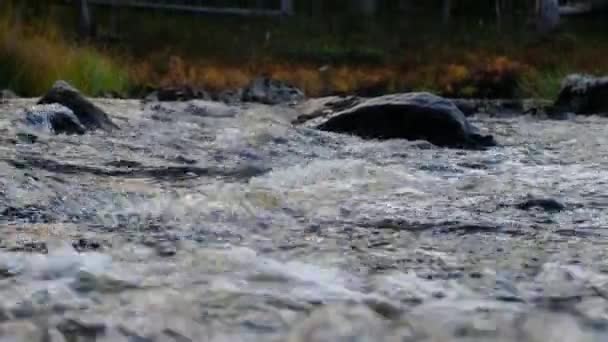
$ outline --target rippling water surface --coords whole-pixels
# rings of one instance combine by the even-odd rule
[[[111,134],[99,132],[82,136],[46,136],[20,126],[19,109],[33,103],[26,99],[0,105],[0,335],[16,341],[261,341],[604,341],[608,339],[608,182],[608,153],[605,118],[583,117],[565,121],[551,121],[525,116],[513,118],[477,117],[471,120],[484,131],[495,135],[501,146],[483,152],[436,148],[426,142],[370,141],[290,126],[297,113],[291,109],[253,105],[236,108],[202,102],[143,105],[136,101],[100,101],[122,129]]]

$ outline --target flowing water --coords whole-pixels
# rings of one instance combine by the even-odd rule
[[[291,126],[297,114],[293,109],[255,105],[231,107],[203,102],[143,104],[138,101],[98,100],[122,129],[111,133],[97,132],[81,136],[51,136],[25,128],[19,118],[21,109],[34,103],[30,100],[14,100],[0,106],[0,341],[534,341],[604,341],[608,339],[608,150],[605,119],[585,116],[558,122],[531,117],[477,117],[470,119],[486,133],[494,134],[501,146],[481,152],[437,148],[425,142],[371,141]]]

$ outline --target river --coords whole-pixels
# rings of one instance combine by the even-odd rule
[[[469,119],[483,131],[494,135],[500,146],[481,151],[438,148],[422,141],[369,141],[290,125],[297,114],[293,109],[250,104],[232,107],[202,102],[147,104],[132,100],[96,100],[122,129],[111,133],[96,132],[81,136],[50,136],[28,130],[19,123],[20,109],[34,102],[23,98],[0,105],[0,341],[556,341],[604,341],[608,339],[608,143],[605,118],[583,117],[558,121],[526,116],[477,116]]]

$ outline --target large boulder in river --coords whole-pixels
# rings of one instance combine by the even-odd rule
[[[485,136],[480,134],[478,129],[471,125],[460,110],[449,100],[424,92],[389,95],[364,100],[350,108],[327,115],[315,118],[306,122],[305,126],[333,132],[352,134],[368,139],[394,139],[425,140],[433,144],[440,146],[462,148],[479,148],[497,145],[492,136]]]
[[[102,129],[107,131],[118,128],[104,111],[95,105],[89,100],[83,96],[80,92],[65,81],[57,81],[49,91],[39,100],[38,104],[50,104],[55,103],[60,104],[70,109],[76,116],[81,124],[88,130]]]
[[[243,89],[242,100],[246,102],[254,102],[272,105],[287,103],[291,103],[303,100],[305,97],[304,93],[299,89],[291,85],[281,81],[267,78],[256,78],[248,85]]]
[[[557,100],[554,105],[553,111],[557,113],[563,113],[568,112],[585,115],[600,114],[604,114],[608,113],[608,77],[597,78],[592,76],[575,74],[569,76],[563,80],[561,90]]]
[[[50,134],[84,134],[86,130],[72,111],[68,108],[59,104],[44,104],[42,105],[35,105],[25,111],[25,122],[27,126],[37,130],[43,131]]]

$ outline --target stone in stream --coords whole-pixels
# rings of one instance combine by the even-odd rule
[[[1,90],[0,91],[0,99],[14,99],[19,97],[16,93],[9,89],[3,89]]]
[[[572,113],[584,115],[601,114],[608,114],[608,77],[603,77],[599,78],[587,75],[574,74],[567,77],[563,80],[560,92],[558,98],[553,107],[554,115],[571,112]]]
[[[86,98],[76,89],[65,81],[57,81],[49,91],[39,100],[38,104],[50,104],[55,103],[60,104],[70,109],[78,119],[82,126],[89,130],[93,130],[100,129],[108,131],[114,129],[118,129],[118,126],[114,124],[106,113]]]
[[[565,210],[566,206],[554,199],[548,198],[531,198],[517,205],[517,208],[521,210],[529,210],[533,208],[539,208],[545,211],[550,212],[559,212]]]
[[[85,340],[94,341],[106,334],[107,328],[103,318],[101,317],[89,317],[80,315],[78,318],[65,318],[57,324],[57,330],[69,341],[78,341]]]
[[[241,89],[234,89],[232,90],[225,90],[218,93],[214,94],[212,98],[213,100],[218,102],[222,102],[226,104],[233,105],[237,104],[241,102],[243,97],[243,90]]]
[[[305,126],[332,132],[351,134],[367,139],[378,139],[383,140],[392,139],[425,140],[437,146],[461,148],[481,148],[497,145],[492,136],[480,134],[477,128],[470,124],[464,115],[451,101],[429,93],[421,92],[410,93],[389,95],[364,100],[350,108],[315,118],[306,122]]]
[[[203,90],[186,86],[184,87],[174,87],[160,88],[147,95],[145,99],[147,101],[172,102],[183,101],[188,101],[196,99],[208,100],[212,98],[208,93]]]
[[[140,287],[137,283],[127,280],[120,279],[109,273],[101,272],[93,272],[82,270],[76,274],[75,280],[71,284],[71,288],[75,291],[81,293],[99,292],[102,293],[116,293]]]
[[[246,102],[256,102],[264,104],[272,105],[297,102],[303,100],[305,97],[304,93],[299,89],[291,85],[281,81],[267,78],[256,78],[248,85],[243,89],[242,100]]]
[[[50,134],[76,134],[81,135],[85,133],[86,129],[81,123],[71,109],[59,104],[45,104],[41,105],[35,105],[25,110],[25,121],[26,125],[37,130],[40,130]]]

